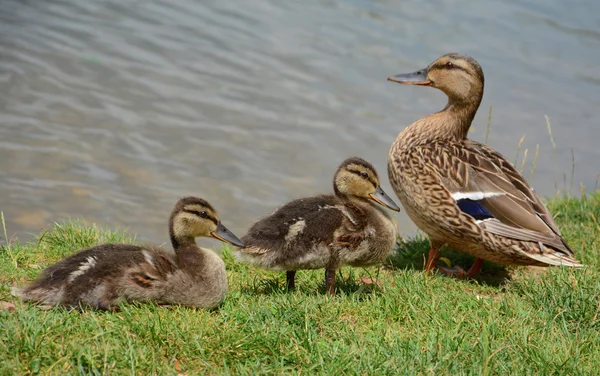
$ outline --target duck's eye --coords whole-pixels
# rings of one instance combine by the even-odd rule
[[[361,175],[364,179],[368,179],[369,176],[368,173],[363,171],[362,173],[361,171]]]
[[[199,211],[199,216],[203,218],[207,218],[208,216],[206,211],[201,211],[200,213]]]
[[[454,66],[452,62],[448,62],[445,64],[446,68],[451,69],[454,67]]]

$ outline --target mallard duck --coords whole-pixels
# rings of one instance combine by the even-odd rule
[[[227,290],[227,281],[224,261],[212,251],[198,247],[195,242],[196,237],[212,237],[239,247],[245,245],[223,225],[213,207],[203,199],[185,196],[176,203],[169,220],[169,231],[174,252],[168,252],[158,247],[120,244],[104,244],[78,252],[45,269],[38,279],[23,289],[15,289],[14,293],[21,296],[24,301],[34,301],[45,305],[84,306],[100,309],[113,309],[122,301],[152,301],[162,304],[178,304],[206,308],[215,307],[222,302]]]
[[[336,171],[333,182],[335,195],[322,195],[294,200],[277,209],[274,213],[256,222],[241,239],[247,246],[233,252],[238,260],[272,270],[286,270],[287,287],[292,290],[295,286],[295,270],[325,268],[325,281],[326,289],[329,294],[334,294],[335,271],[344,265],[359,266],[373,265],[382,262],[392,250],[397,236],[396,227],[389,214],[378,205],[384,206],[395,211],[400,210],[390,197],[381,189],[377,173],[372,165],[362,159],[353,157],[344,161]]]
[[[389,152],[388,171],[391,184],[406,211],[415,224],[429,236],[431,245],[426,271],[432,269],[439,257],[441,247],[445,245],[476,257],[476,261],[466,274],[462,268],[441,270],[448,273],[464,277],[473,277],[479,273],[484,260],[506,265],[535,265],[539,266],[558,265],[577,267],[583,266],[575,259],[573,251],[562,236],[552,216],[539,197],[523,177],[505,157],[488,146],[466,137],[483,95],[484,77],[481,67],[473,58],[452,52],[440,57],[427,67],[413,73],[394,75],[387,80],[403,84],[429,86],[443,91],[448,97],[448,103],[443,110],[416,121],[398,135]]]

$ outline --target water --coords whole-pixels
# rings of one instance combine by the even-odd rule
[[[173,204],[181,195],[194,194],[209,200],[220,213],[224,223],[240,236],[253,221],[291,198],[331,191],[332,172],[347,155],[363,156],[378,168],[385,189],[393,196],[386,174],[387,151],[398,132],[414,121],[445,106],[444,94],[432,89],[386,83],[388,75],[418,70],[443,53],[456,51],[475,56],[486,73],[485,96],[470,137],[484,140],[489,107],[493,103],[493,119],[489,143],[513,160],[522,135],[530,162],[538,143],[540,156],[531,183],[543,195],[552,195],[559,189],[569,188],[572,168],[571,146],[575,156],[574,194],[580,182],[593,189],[599,171],[600,111],[600,1],[582,0],[575,6],[560,0],[484,2],[461,1],[323,0],[284,2],[273,0],[205,1],[0,1],[0,210],[5,213],[8,233],[27,241],[54,222],[76,217],[108,228],[125,228],[142,240],[167,242],[166,220]],[[416,229],[403,213],[398,218],[401,233],[412,234]],[[554,153],[543,115],[548,114],[557,148]]]

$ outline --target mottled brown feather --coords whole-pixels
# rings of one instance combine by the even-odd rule
[[[475,59],[459,54],[449,54],[441,57],[429,66],[427,76],[433,86],[448,94],[448,103],[443,110],[419,120],[400,133],[390,149],[388,169],[391,184],[411,218],[431,239],[438,247],[444,243],[478,257],[505,264],[560,265],[580,266],[571,249],[562,237],[552,216],[537,194],[511,163],[499,153],[483,144],[467,139],[467,133],[483,96],[484,73]],[[478,201],[495,219],[480,221],[461,211],[452,195],[478,192],[499,194]],[[444,69],[449,61],[461,69]]]

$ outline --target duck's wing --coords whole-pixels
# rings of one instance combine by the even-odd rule
[[[135,294],[150,300],[154,295],[160,295],[160,292],[154,290],[160,289],[169,278],[178,268],[175,260],[161,249],[153,247],[142,247],[138,253],[136,262],[130,262],[124,272],[122,280],[124,284],[131,284],[125,291],[137,291]],[[128,297],[129,298],[136,298],[134,296]]]
[[[247,245],[241,252],[251,254],[260,254],[272,251],[282,251],[286,249],[292,249],[297,250],[316,243],[331,245],[344,245],[341,243],[355,242],[363,225],[359,218],[354,211],[353,206],[346,205],[334,196],[324,195],[295,200],[281,207],[270,215],[256,222],[241,239]]]
[[[518,240],[539,243],[551,247],[569,257],[573,257],[573,252],[562,237],[552,216],[539,197],[513,165],[500,154],[485,145],[473,141],[459,142],[435,142],[419,147],[418,152],[435,171],[441,184],[449,191],[456,205],[464,212],[472,216],[482,228],[490,233]]]
[[[98,308],[105,309],[110,307],[115,301],[127,298],[123,296],[124,289],[136,288],[140,289],[147,288],[164,278],[168,273],[172,273],[176,267],[174,261],[160,249],[152,247],[144,247],[121,244],[104,244],[74,254],[45,269],[39,277],[34,282],[22,289],[15,289],[15,293],[21,296],[24,301],[33,301],[53,305],[59,304],[76,306],[82,303]]]
[[[99,256],[110,255],[115,246],[119,246],[128,248],[138,248],[134,246],[106,244],[82,250],[66,257],[43,270],[37,279],[24,288],[14,290],[25,300],[41,301],[44,296],[62,290],[77,279],[90,271],[97,266]]]

